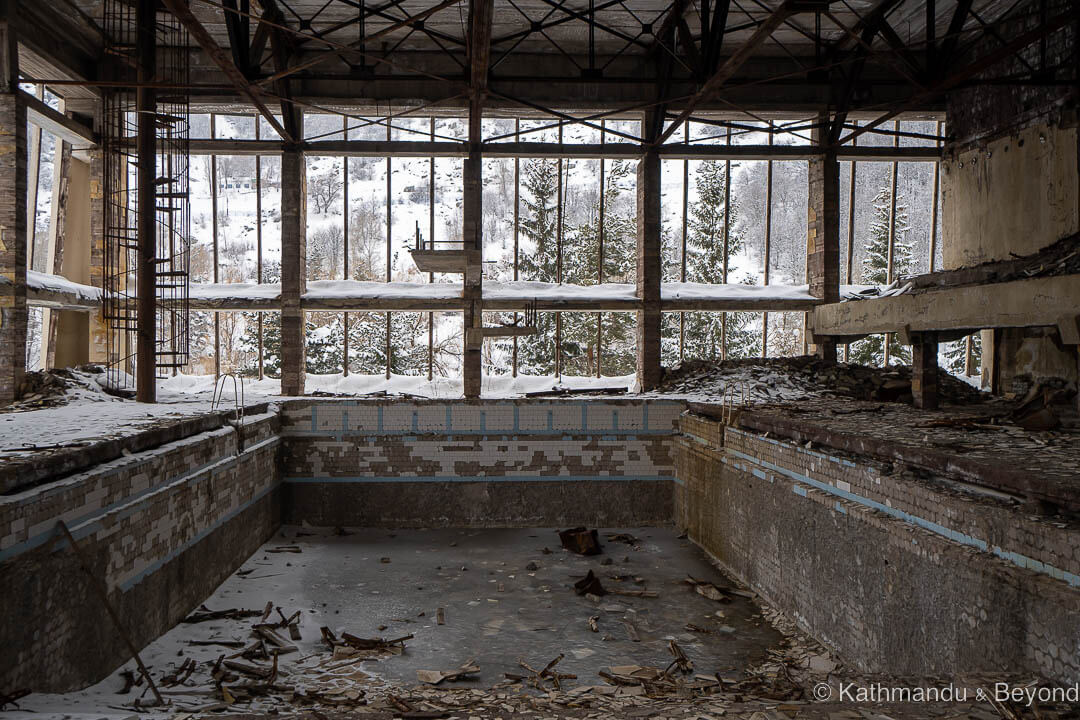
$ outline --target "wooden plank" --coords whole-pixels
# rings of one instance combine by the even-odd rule
[[[98,143],[98,138],[92,129],[50,107],[42,101],[20,89],[19,94],[27,109],[27,121],[41,129],[70,144],[76,149],[96,147]]]

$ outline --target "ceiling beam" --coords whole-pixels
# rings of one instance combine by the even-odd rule
[[[469,142],[478,148],[482,138],[482,107],[488,91],[489,70],[494,4],[493,0],[470,0],[468,56],[469,66],[470,105],[469,122]]]
[[[706,102],[716,96],[724,85],[770,36],[787,20],[797,14],[818,9],[823,5],[828,10],[828,3],[810,2],[803,0],[784,0],[756,29],[752,35],[727,59],[688,102],[678,117],[655,139],[655,144],[661,144],[674,133],[676,129],[689,119],[696,107],[702,102]]]
[[[252,84],[235,64],[229,54],[221,48],[206,29],[191,11],[185,0],[161,0],[165,5],[189,32],[191,36],[221,70],[241,95],[248,99],[279,134],[288,141],[297,140],[281,124],[265,104],[260,89]]]
[[[427,18],[436,13],[457,4],[462,0],[445,0],[432,7],[396,22],[346,46],[331,49],[302,63],[278,71],[274,74],[259,81],[259,85],[265,85],[311,68],[328,60],[338,57],[351,51],[361,52],[365,45],[395,31],[421,23]]]
[[[936,96],[963,83],[1032,44],[1080,19],[1080,7],[1073,6],[1070,10],[1060,14],[1014,39],[1005,45],[931,85],[928,89],[916,94],[906,102],[900,103],[892,110],[860,127],[841,139],[839,143],[846,143],[855,138],[902,114],[912,107],[927,102]]]
[[[937,54],[938,68],[938,77],[944,77],[956,61],[955,55],[966,20],[974,0],[958,0],[947,32],[941,43],[941,47]]]
[[[355,140],[315,140],[299,143],[301,151],[315,155],[361,157],[468,157],[469,145],[465,141]],[[488,158],[638,159],[646,153],[646,146],[638,143],[618,142],[575,144],[548,142],[515,141],[511,142],[485,142],[480,145],[481,152]],[[825,151],[822,147],[807,145],[755,145],[687,144],[676,142],[657,147],[656,152],[665,159],[718,160],[755,160],[798,161],[820,157]],[[836,153],[839,160],[879,161],[938,161],[942,150],[932,145],[895,147],[891,145],[877,146],[843,146]],[[280,153],[285,149],[286,143],[274,140],[193,139],[189,142],[192,155],[268,155]]]

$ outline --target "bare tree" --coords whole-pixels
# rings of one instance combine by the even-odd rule
[[[308,179],[308,194],[314,205],[317,213],[327,213],[343,189],[344,179],[341,172],[337,168],[332,168]]]

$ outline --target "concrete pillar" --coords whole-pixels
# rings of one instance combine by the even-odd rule
[[[807,278],[811,295],[828,303],[839,302],[840,280],[840,212],[839,164],[835,152],[828,152],[809,160],[808,173]],[[831,363],[836,361],[836,342],[820,342],[810,350]],[[823,115],[818,118],[820,126],[813,131],[813,138],[816,144],[823,145],[828,142],[828,115]]]
[[[636,331],[637,345],[636,368],[638,381],[642,392],[652,389],[660,385],[662,373],[660,350],[661,342],[661,281],[662,275],[661,252],[661,165],[659,156],[654,150],[645,154],[639,162],[637,176],[637,216],[636,291],[641,304],[637,314],[637,326]]]
[[[938,389],[937,385],[938,365],[938,345],[936,335],[932,333],[926,333],[913,341],[912,352],[913,361],[912,376],[912,391],[915,407],[929,410],[938,409]]]
[[[59,270],[61,275],[71,280],[84,284],[91,284],[91,255],[89,185],[89,165],[72,157],[69,166],[65,218],[62,237],[57,238],[58,243],[62,240],[62,252]],[[56,318],[55,349],[52,363],[57,367],[69,367],[89,362],[91,313],[71,311],[59,311]]]
[[[89,284],[97,288],[104,288],[104,234],[104,162],[103,153],[100,146],[90,151],[90,160],[88,173],[89,211]],[[103,308],[89,314],[89,331],[90,337],[89,362],[107,364],[110,360],[108,356],[108,328],[104,318]]]
[[[281,238],[282,248],[281,271],[281,391],[283,395],[299,396],[304,394],[306,366],[305,351],[305,322],[301,299],[306,290],[306,179],[304,155],[299,149],[289,148],[282,152],[281,187]]]
[[[482,375],[482,335],[478,332],[469,332],[483,327],[482,308],[482,270],[483,266],[482,219],[482,159],[478,150],[473,150],[463,163],[463,249],[466,254],[463,295],[465,303],[463,318],[464,353],[463,362],[463,389],[465,398],[477,398],[481,395]]]
[[[156,282],[157,265],[156,190],[157,173],[156,142],[156,90],[148,85],[156,79],[156,66],[157,0],[138,0],[136,13],[137,33],[136,51],[139,82],[148,84],[137,88],[136,95],[138,118],[137,258],[136,401],[147,403],[156,402],[156,347],[157,331]]]
[[[26,109],[18,94],[17,3],[13,0],[2,0],[0,4],[0,124],[0,147],[7,151],[0,153],[0,273],[8,282],[0,284],[0,406],[17,399],[25,371],[27,324],[26,266],[27,262],[27,211],[26,204],[27,182]]]

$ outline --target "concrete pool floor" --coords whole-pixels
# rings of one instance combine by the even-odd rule
[[[732,671],[763,659],[766,649],[780,640],[780,634],[761,620],[756,606],[746,597],[734,596],[725,604],[701,596],[685,581],[688,576],[728,585],[700,551],[670,529],[647,528],[600,531],[604,553],[586,558],[563,550],[554,529],[456,530],[357,530],[341,538],[322,531],[288,528],[264,548],[272,550],[286,542],[302,552],[257,552],[240,571],[221,586],[206,606],[261,608],[271,600],[287,615],[302,609],[300,652],[305,655],[323,647],[319,627],[366,638],[412,635],[403,654],[363,665],[364,669],[392,681],[415,682],[417,670],[452,669],[473,658],[481,668],[474,682],[489,686],[504,679],[505,672],[520,672],[519,659],[539,668],[563,653],[558,669],[591,683],[602,666],[635,664],[665,667],[672,661],[668,641],[674,638],[703,672]],[[592,570],[608,591],[653,591],[657,598],[608,594],[597,602],[575,594],[573,584]],[[605,539],[607,533],[624,533],[639,539],[635,545]],[[210,624],[188,630],[202,635],[216,630]],[[712,632],[689,632],[688,622]],[[588,625],[591,616],[598,616],[596,633]],[[445,624],[438,625],[438,608],[443,608]]]
[[[181,623],[140,651],[170,707],[139,708],[152,699],[144,682],[133,686],[124,677],[138,677],[133,660],[90,689],[61,695],[33,695],[20,700],[21,710],[2,714],[14,718],[245,717],[362,718],[439,717],[481,720],[522,716],[541,718],[749,718],[754,720],[949,717],[996,718],[985,703],[890,706],[814,701],[821,682],[836,687],[849,672],[820,646],[795,632],[791,622],[760,604],[716,570],[701,550],[669,528],[600,529],[603,554],[584,557],[563,550],[555,529],[404,530],[283,527],[205,601],[203,610],[250,609],[256,616]],[[211,674],[222,656],[236,656],[252,644],[253,629],[270,604],[269,623],[298,614],[296,639],[284,628],[275,631],[297,650],[280,655],[277,674],[270,681],[236,672],[219,684]],[[694,665],[690,673],[673,672],[667,687],[611,685],[599,673],[620,665],[664,669],[672,663],[672,639]],[[410,635],[401,654],[382,652],[375,657],[334,655],[323,638],[323,626],[337,636],[392,639]],[[508,681],[506,674],[529,677],[520,660],[538,671],[562,654],[555,671],[567,675],[557,692],[548,679],[542,688]],[[657,597],[609,594],[599,598],[576,595],[573,584],[592,569],[606,590],[647,591]],[[463,681],[420,684],[416,671],[452,671],[472,659],[480,670]],[[723,603],[695,590],[689,577],[727,589]],[[266,670],[272,665],[265,660],[235,657],[233,663]],[[637,542],[610,541],[608,534],[631,535]]]

